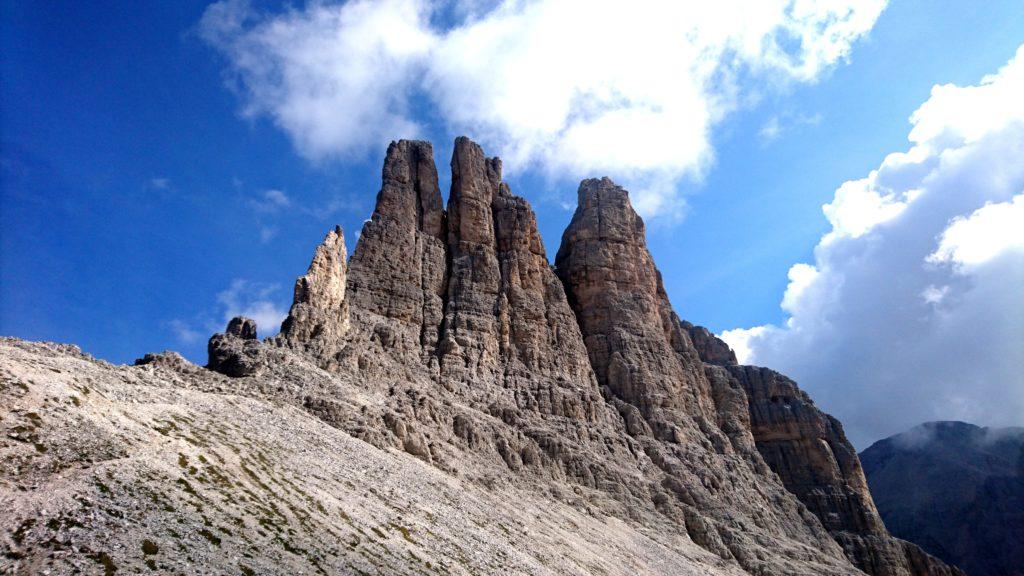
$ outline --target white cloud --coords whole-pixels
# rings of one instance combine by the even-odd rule
[[[1024,192],[1014,197],[1010,202],[988,203],[966,217],[956,216],[942,233],[938,248],[926,259],[933,263],[949,263],[962,267],[975,267],[990,261],[1008,251],[1024,251]]]
[[[791,313],[797,313],[799,304],[804,297],[806,291],[814,286],[819,274],[817,268],[811,265],[799,263],[792,266],[788,273],[789,283],[783,297],[781,305],[782,309]]]
[[[223,309],[223,326],[234,316],[245,316],[256,321],[260,336],[264,337],[276,334],[287,315],[287,310],[275,301],[274,296],[280,289],[276,284],[269,285],[252,282],[244,279],[234,279],[229,288],[219,293],[217,297],[218,302]]]
[[[150,187],[157,190],[169,190],[171,186],[171,183],[169,179],[165,177],[154,177],[150,179]]]
[[[409,118],[407,92],[418,67],[435,41],[426,21],[426,7],[416,0],[354,1],[341,6],[312,1],[305,10],[288,9],[285,13],[267,18],[255,12],[246,0],[226,0],[207,7],[199,27],[201,36],[225,55],[230,63],[230,80],[245,98],[244,116],[267,115],[288,134],[302,154],[314,160],[357,152],[397,137],[412,137],[419,134],[420,126]]]
[[[873,172],[868,178],[845,182],[836,192],[832,202],[823,206],[823,211],[833,228],[828,239],[829,241],[841,237],[859,238],[877,225],[897,217],[907,206],[906,198],[897,193],[878,186],[877,181],[877,172]]]
[[[824,211],[833,228],[816,247],[813,265],[794,265],[781,306],[788,316],[784,325],[726,331],[722,336],[751,362],[776,368],[800,381],[822,407],[839,417],[856,444],[898,432],[927,420],[958,419],[989,425],[1020,425],[1024,416],[1024,355],[1024,305],[1020,289],[1024,282],[1024,141],[1024,45],[1004,68],[972,87],[938,86],[911,118],[910,150],[892,154],[864,179],[843,183]]]
[[[452,131],[466,132],[502,156],[511,170],[536,166],[554,176],[576,178],[607,173],[633,188],[636,203],[646,215],[678,214],[681,205],[677,184],[684,178],[699,179],[713,159],[710,131],[729,113],[764,90],[817,79],[823,71],[848,57],[852,44],[870,31],[886,0],[725,0],[714,3],[644,0],[628,3],[598,3],[575,0],[507,1],[451,11],[456,21],[440,27],[440,4],[424,0],[353,1],[345,4],[317,2],[276,15],[256,13],[244,0],[225,0],[208,7],[200,25],[201,35],[227,58],[231,79],[244,101],[244,114],[269,117],[291,137],[300,153],[314,160],[377,148],[390,139],[420,135],[424,129],[415,118],[434,115]]]

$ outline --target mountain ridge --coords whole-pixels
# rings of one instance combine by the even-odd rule
[[[475,494],[517,492],[524,501],[582,510],[589,517],[624,526],[622,533],[656,533],[676,544],[655,546],[654,559],[612,564],[587,556],[602,572],[629,572],[630,562],[652,573],[688,565],[710,572],[768,574],[859,574],[862,570],[876,576],[962,574],[912,545],[889,536],[875,508],[853,447],[846,440],[841,424],[818,410],[794,382],[771,370],[735,364],[735,355],[707,330],[678,318],[645,243],[645,225],[629,203],[628,193],[607,178],[583,180],[578,206],[550,265],[534,215],[525,199],[514,195],[501,176],[501,163],[467,138],[456,139],[452,160],[451,193],[444,209],[429,142],[399,141],[389,145],[372,219],[365,223],[350,259],[339,227],[326,234],[306,274],[296,281],[293,306],[278,335],[259,341],[252,320],[237,319],[210,340],[206,371],[169,352],[141,358],[137,367],[123,369],[75,357],[74,362],[94,362],[105,393],[130,400],[153,378],[157,388],[174,398],[176,388],[198,388],[203,395],[230,393],[277,409],[296,410],[367,444],[387,463],[408,454]],[[317,513],[278,514],[288,524],[287,537],[268,532],[258,513],[230,501],[230,489],[202,495],[194,487],[167,498],[195,507],[195,501],[224,501],[217,514],[240,528],[223,530],[201,513],[205,525],[197,531],[212,544],[211,535],[269,570],[381,570],[356,543],[347,550],[331,550],[330,539],[358,533],[351,524],[328,523],[321,533],[301,520]],[[71,349],[9,341],[4,349],[5,404],[13,406],[21,388],[28,396],[67,398],[85,384],[73,378],[52,385],[29,380],[36,366],[61,362]],[[507,571],[573,573],[587,569],[560,563],[555,569],[534,558],[510,558],[511,538],[493,545],[488,563],[462,562],[432,546],[417,547],[419,563],[404,558],[393,571],[415,573],[429,566],[462,573]],[[11,516],[19,539],[8,538],[8,561],[47,566],[55,547],[48,526]],[[46,426],[75,427],[73,401],[32,411],[36,436],[46,436]],[[295,549],[290,538],[304,541],[305,559],[282,561],[257,542],[245,541],[254,534]],[[48,458],[16,439],[5,449],[30,462]],[[418,512],[415,542],[435,542],[428,519]],[[18,474],[4,478],[5,501],[20,502]],[[87,538],[98,530],[78,518],[64,536]],[[101,552],[130,564],[148,560],[126,548]],[[172,486],[184,486],[202,468],[186,466]],[[169,544],[167,532],[151,535],[156,545]],[[140,390],[120,391],[116,382],[129,381]],[[545,556],[557,547],[537,543],[538,555]],[[126,452],[136,439],[118,436]],[[228,445],[236,431],[218,430]],[[253,447],[267,462],[277,455]],[[147,514],[154,511],[137,500],[130,501]],[[280,479],[281,486],[302,482],[297,478]],[[131,401],[115,410],[130,415]],[[190,528],[196,519],[174,518]],[[124,480],[128,492],[139,477]],[[22,422],[21,409],[8,422]],[[87,461],[81,475],[92,477]]]

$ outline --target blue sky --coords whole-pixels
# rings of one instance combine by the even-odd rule
[[[236,42],[254,29],[211,30],[208,2],[5,2],[0,17],[0,269],[0,334],[77,343],[87,352],[114,362],[128,362],[146,352],[175,348],[197,363],[205,360],[205,339],[233,313],[250,310],[268,317],[288,308],[292,280],[304,271],[315,245],[335,222],[345,228],[350,251],[362,222],[372,212],[386,140],[409,134],[371,134],[370,141],[327,139],[303,145],[299,128],[282,122],[282,109],[262,101],[255,84],[266,79],[240,72],[240,58],[259,50]],[[473,70],[474,62],[436,65],[424,74],[405,53],[389,73],[426,75],[425,83],[409,88],[400,77],[382,80],[384,88],[406,93],[396,105],[392,94],[368,91],[370,105],[393,109],[416,124],[417,136],[432,140],[444,180],[453,137],[463,133],[483,141],[487,152],[513,158],[505,170],[513,191],[532,201],[551,258],[571,214],[580,175],[607,175],[638,189],[647,206],[649,244],[679,315],[717,331],[769,325],[782,327],[794,313],[779,306],[795,263],[812,262],[822,237],[835,227],[821,212],[844,182],[865,178],[889,153],[908,150],[909,116],[927,101],[935,84],[974,85],[1009,62],[1024,39],[1024,13],[1019,2],[894,1],[849,43],[848,55],[776,83],[777,73],[755,74],[756,58],[736,74],[739,96],[712,120],[700,137],[652,138],[654,152],[667,146],[708,146],[706,151],[645,172],[627,164],[589,158],[551,161],[552,148],[529,152],[530,139],[509,140],[510,124],[477,125],[448,82]],[[458,6],[428,13],[426,26],[437,35],[490,13],[467,14]],[[755,357],[791,365],[806,388],[826,390],[828,377],[805,361],[766,353]],[[256,2],[249,17],[270,21],[289,17],[285,6]],[[841,412],[841,399],[823,393],[827,409]],[[354,111],[346,121],[352,133],[364,129]],[[405,130],[399,120],[375,130]],[[291,16],[307,24],[303,4]],[[427,89],[449,106],[432,104]],[[544,96],[543,83],[528,90]],[[865,431],[881,427],[864,419]]]

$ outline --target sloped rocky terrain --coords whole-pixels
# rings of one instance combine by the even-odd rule
[[[1024,576],[1024,428],[984,428],[962,422],[949,421],[925,423],[903,433],[878,441],[861,453],[864,469],[880,514],[891,531],[975,576]]]
[[[74,347],[5,340],[2,347],[3,475],[4,569],[16,573],[255,573],[668,574],[806,574],[941,575],[961,573],[888,533],[875,508],[856,455],[837,421],[822,413],[792,381],[767,369],[737,365],[731,351],[708,331],[681,320],[671,306],[645,242],[645,226],[630,204],[627,192],[606,178],[581,183],[577,209],[551,266],[529,205],[501,180],[501,163],[464,137],[455,141],[449,202],[443,207],[431,144],[404,140],[389,146],[374,212],[349,259],[340,228],[329,232],[295,287],[294,304],[278,336],[258,341],[254,322],[239,318],[210,340],[208,366],[196,367],[173,353],[145,355],[134,367],[114,366],[83,356]]]

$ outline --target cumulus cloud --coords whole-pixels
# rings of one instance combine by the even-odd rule
[[[197,342],[202,338],[203,334],[189,325],[188,323],[179,319],[173,319],[167,323],[167,327],[171,330],[180,343],[185,344],[193,344]]]
[[[536,166],[552,176],[576,178],[606,173],[633,187],[636,206],[647,215],[679,214],[678,184],[684,178],[699,179],[713,160],[710,132],[728,114],[763,91],[815,80],[828,68],[848,57],[853,43],[870,31],[886,0],[726,0],[710,3],[641,0],[629,3],[598,3],[575,0],[501,1],[473,7],[420,0],[355,0],[342,4],[318,1],[278,14],[259,13],[243,0],[224,0],[207,8],[199,27],[201,36],[227,58],[229,81],[243,99],[245,116],[267,116],[289,135],[300,153],[315,161],[377,148],[392,138],[420,136],[425,129],[418,118],[436,118],[450,130],[468,133],[503,156],[510,170]]]
[[[857,445],[898,432],[924,421],[954,419],[996,426],[1020,424],[1024,418],[1024,296],[1024,117],[1024,45],[1006,66],[972,86],[934,86],[929,99],[911,116],[910,149],[890,155],[865,178],[843,183],[823,210],[832,227],[815,248],[813,264],[794,264],[782,306],[788,317],[784,325],[731,330],[721,334],[747,362],[775,367],[800,381],[822,406],[840,418]]]

